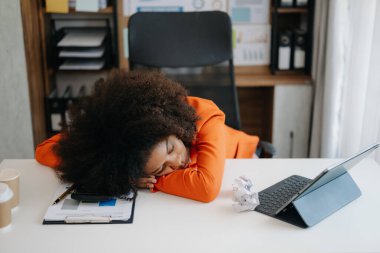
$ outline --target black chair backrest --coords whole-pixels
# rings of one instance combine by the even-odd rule
[[[168,77],[177,81],[186,87],[191,95],[213,100],[226,114],[226,124],[240,130],[240,119],[236,88],[234,80],[234,75],[232,45],[232,31],[230,18],[226,13],[217,11],[209,12],[186,12],[182,13],[162,12],[143,12],[132,15],[129,20],[128,30],[129,44],[129,61],[131,69],[158,69],[164,72]]]

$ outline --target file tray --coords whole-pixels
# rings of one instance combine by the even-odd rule
[[[346,172],[341,175],[324,184],[313,190],[301,195],[294,200],[283,210],[273,217],[300,227],[306,228],[313,226],[354,200],[361,196],[361,191],[348,173]]]
[[[112,42],[110,28],[108,27],[64,27],[55,32],[53,38],[53,46],[51,56],[52,56],[51,63],[56,70],[95,70],[108,69],[115,65],[112,55]]]
[[[73,90],[71,86],[67,86],[63,94],[59,96],[57,88],[53,90],[46,99],[46,103],[47,125],[48,131],[50,135],[59,133],[66,126],[69,121],[69,116],[68,112],[71,105],[73,104],[77,104],[80,98],[86,96],[86,86],[81,86],[78,93],[74,95],[72,90]]]

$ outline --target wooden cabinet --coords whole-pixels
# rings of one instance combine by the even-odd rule
[[[256,67],[251,67],[235,67],[236,76],[235,76],[239,99],[242,128],[245,132],[259,136],[263,140],[273,142],[274,129],[274,125],[273,125],[277,118],[277,114],[274,114],[276,100],[281,93],[282,89],[288,90],[285,88],[289,86],[289,91],[296,91],[298,89],[310,89],[312,80],[310,76],[303,74],[297,74],[291,73],[272,75],[268,66]],[[299,94],[297,91],[293,97],[296,99]],[[294,108],[288,108],[289,112]],[[305,148],[307,147],[307,143],[305,143]],[[278,91],[277,87],[280,87]],[[308,128],[310,126],[304,126]]]
[[[306,158],[308,155],[308,148],[310,128],[312,101],[312,85],[277,85],[274,90],[273,123],[273,135],[272,142],[277,150],[276,158]]]

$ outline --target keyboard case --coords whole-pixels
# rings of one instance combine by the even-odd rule
[[[305,228],[313,226],[354,200],[361,196],[361,191],[351,177],[347,172],[340,176],[322,185],[316,189],[304,195],[301,195],[279,213],[273,217],[300,227]]]

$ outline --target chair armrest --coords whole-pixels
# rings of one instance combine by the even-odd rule
[[[276,154],[276,150],[273,144],[270,143],[265,141],[259,141],[259,143],[256,150],[256,155],[260,158],[271,158]]]

